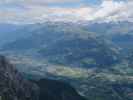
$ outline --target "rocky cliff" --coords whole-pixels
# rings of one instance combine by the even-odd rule
[[[16,72],[18,71],[14,69],[12,64],[11,64],[6,60],[4,56],[0,56],[0,96],[2,100],[38,100],[38,87],[34,84],[22,78],[23,77],[19,74],[21,73]]]

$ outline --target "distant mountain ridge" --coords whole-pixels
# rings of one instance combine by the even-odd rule
[[[45,57],[48,58],[49,61],[55,62],[59,64],[66,64],[74,66],[92,66],[90,67],[97,66],[109,66],[117,62],[118,60],[119,55],[117,49],[114,47],[112,46],[110,47],[107,42],[106,44],[106,39],[99,34],[97,33],[88,31],[86,26],[84,27],[81,25],[76,25],[72,23],[47,23],[43,24],[37,24],[32,26],[27,30],[30,30],[31,35],[29,37],[21,38],[13,42],[7,44],[3,46],[3,50],[16,51],[28,51],[32,53],[32,51],[35,51],[36,53],[40,53],[40,55]],[[103,58],[103,60],[99,59],[102,58]],[[101,51],[102,49],[102,53]]]

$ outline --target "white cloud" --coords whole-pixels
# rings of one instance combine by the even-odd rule
[[[91,7],[87,6],[83,6],[75,8],[67,7],[69,8],[59,7],[51,7],[38,4],[35,3],[40,3],[44,4],[58,2],[58,3],[69,2],[80,2],[80,0],[59,0],[44,0],[46,1],[40,0],[18,0],[22,2],[26,1],[24,2],[26,3],[22,3],[25,9],[23,10],[18,11],[17,9],[11,9],[1,10],[0,8],[0,22],[14,22],[21,23],[21,22],[25,23],[29,23],[42,22],[46,20],[55,20],[75,21],[81,20],[96,21],[132,21],[133,23],[133,1],[122,2],[116,2],[112,0],[104,0],[101,5]],[[8,2],[8,3],[13,1],[15,0],[4,0]]]
[[[120,1],[122,2],[107,1],[104,1],[101,5],[101,9],[98,10],[94,15],[94,19],[97,18],[97,19],[101,18],[103,20],[110,21],[114,20],[112,21],[116,21],[120,20],[118,21],[124,20],[133,21],[133,20],[129,20],[129,17],[133,17],[132,12],[133,14],[133,7],[132,9],[133,5],[133,1],[124,2]]]

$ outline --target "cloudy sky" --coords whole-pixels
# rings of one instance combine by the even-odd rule
[[[0,0],[0,23],[32,23],[48,21],[82,21],[80,20],[87,21],[131,21],[133,22],[133,0]]]

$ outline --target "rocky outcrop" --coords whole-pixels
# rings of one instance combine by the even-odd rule
[[[21,75],[19,74],[21,73],[16,72],[18,71],[14,69],[12,64],[11,64],[6,60],[4,56],[0,56],[0,98],[3,100],[38,100],[38,87],[34,84],[25,79],[23,79]]]
[[[83,97],[78,94],[74,88],[64,82],[56,81],[55,80],[43,79],[40,80],[35,82],[35,84],[32,80],[32,82],[23,78],[20,73],[16,70],[15,69],[13,65],[8,62],[4,56],[0,56],[0,100],[69,100],[86,100]]]

